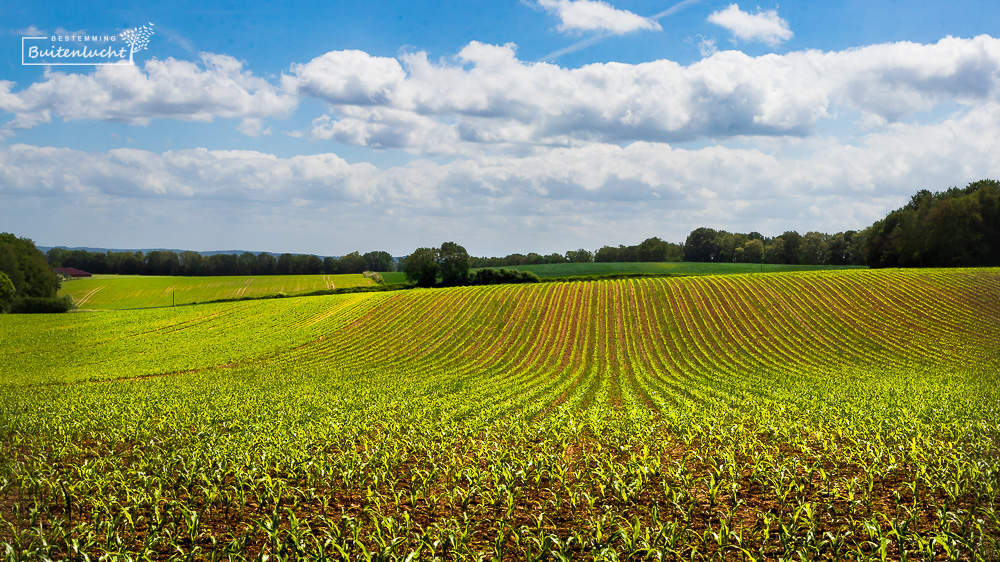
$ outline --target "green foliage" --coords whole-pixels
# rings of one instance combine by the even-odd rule
[[[568,251],[566,253],[566,260],[571,263],[585,263],[593,261],[593,253],[585,249],[581,249]]]
[[[965,189],[953,188],[938,194],[923,190],[914,195],[906,206],[892,212],[867,230],[864,249],[870,267],[915,267],[1000,266],[1000,182],[991,179],[970,183]]]
[[[435,248],[422,248],[417,249],[404,260],[403,270],[408,280],[422,287],[431,287],[436,283],[436,279],[440,269],[439,260],[439,251]]]
[[[0,272],[0,312],[6,311],[9,304],[16,294],[16,290],[13,283],[6,273]]]
[[[468,283],[468,274],[470,267],[470,258],[468,253],[465,248],[453,242],[444,242],[438,251],[438,262],[443,284],[447,286],[463,285]]]
[[[19,297],[14,299],[11,303],[9,307],[10,312],[16,314],[62,313],[64,313],[76,308],[73,299],[68,295],[64,295],[60,297]]]
[[[632,275],[659,276],[721,275],[768,272],[779,272],[829,270],[864,267],[860,266],[796,265],[748,263],[680,262],[585,262],[579,263],[549,264],[512,266],[507,269],[532,272],[543,279],[615,275],[624,276]]]
[[[705,262],[716,261],[720,252],[719,242],[716,240],[717,232],[713,229],[705,227],[701,227],[692,231],[688,236],[684,244],[684,261],[695,262]]]
[[[367,270],[375,272],[390,272],[395,271],[395,260],[388,252],[382,251],[374,251],[363,254],[363,257],[367,264]]]
[[[17,296],[26,297],[40,297],[47,298],[54,297],[59,287],[58,279],[48,264],[45,255],[40,252],[31,240],[24,238],[20,238],[8,233],[0,233],[0,272],[5,273],[14,285]]]
[[[743,262],[748,263],[763,263],[764,259],[764,243],[759,239],[750,239],[743,247]]]
[[[369,265],[365,258],[356,251],[340,257],[338,262],[337,273],[344,274],[360,274],[369,269]]]
[[[486,285],[520,283],[535,283],[540,282],[540,278],[534,273],[527,271],[520,271],[508,269],[498,269],[487,268],[478,270],[471,275],[468,284],[473,285]]]
[[[338,259],[331,257],[321,258],[315,255],[285,253],[276,258],[268,253],[214,254],[207,256],[192,251],[176,252],[168,250],[155,250],[148,253],[123,251],[93,252],[85,250],[69,250],[62,248],[51,248],[46,256],[51,267],[73,267],[95,274],[107,274],[175,276],[300,275],[361,273],[376,264],[380,267],[394,267],[394,259],[386,252],[369,252],[362,257],[357,251]]]
[[[28,317],[1,316],[0,443],[0,546],[10,559],[254,559],[765,560],[978,560],[996,537],[1000,386],[996,341],[1000,336],[1000,273],[992,270],[842,271],[470,287],[242,302],[168,309]]]

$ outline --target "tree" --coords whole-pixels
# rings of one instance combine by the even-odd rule
[[[771,264],[779,264],[784,263],[785,249],[785,242],[783,238],[779,237],[770,241],[770,243],[766,246],[764,254],[764,262]]]
[[[762,263],[764,256],[764,244],[760,238],[753,238],[746,243],[743,247],[743,261],[747,263]]]
[[[439,251],[435,248],[427,248],[423,247],[417,249],[405,259],[404,272],[408,280],[415,282],[418,286],[427,287],[432,287],[435,283],[439,268],[438,257]]]
[[[180,264],[179,259],[175,252],[171,251],[154,250],[149,252],[146,256],[146,262],[145,273],[148,275],[162,275],[164,276],[176,274],[180,268]]]
[[[279,275],[289,275],[293,273],[294,263],[294,256],[289,253],[283,253],[278,257],[276,265],[276,273]]]
[[[620,261],[619,256],[620,253],[618,248],[607,246],[603,246],[594,254],[594,262],[602,263],[615,262]]]
[[[437,259],[442,277],[443,284],[448,285],[462,285],[467,283],[470,266],[470,258],[468,253],[465,248],[453,242],[446,242],[441,245]],[[533,255],[542,258],[537,254],[529,254],[529,258]]]
[[[593,254],[587,250],[580,248],[582,249],[567,251],[565,255],[568,261],[572,263],[584,263],[593,261]]]
[[[385,251],[374,251],[366,253],[362,256],[366,262],[368,271],[379,272],[390,272],[395,270],[395,261],[391,255]]]
[[[107,255],[107,266],[108,270],[119,274],[132,275],[141,274],[145,266],[145,258],[142,252],[109,252]],[[92,273],[96,273],[94,270],[86,269]]]
[[[272,254],[262,252],[256,255],[255,264],[255,273],[261,275],[272,275],[276,274],[276,260]]]
[[[184,251],[179,256],[180,270],[183,275],[190,276],[204,275],[204,263],[205,261],[202,255],[193,251]]]
[[[645,240],[638,245],[637,252],[637,260],[643,262],[662,262],[667,261],[669,250],[668,244],[657,237],[652,237]]]
[[[16,293],[14,285],[10,278],[4,273],[0,271],[0,312],[5,311]]]
[[[208,257],[208,268],[210,275],[223,276],[228,276],[237,275],[237,258],[236,254],[215,254]]]
[[[787,231],[779,237],[784,240],[784,254],[782,263],[789,264],[794,264],[798,263],[799,253],[799,247],[801,243],[801,236],[795,231]]]
[[[322,272],[326,274],[336,274],[339,269],[339,259],[334,257],[324,257],[323,260]]]
[[[1,233],[0,238],[0,271],[6,274],[15,287],[17,296],[52,298],[58,290],[59,282],[57,276],[49,265],[45,255],[37,248],[32,240],[25,238],[20,238],[8,233]]]
[[[52,268],[69,267],[64,265],[63,266],[63,261],[69,257],[70,253],[69,251],[63,248],[52,248],[46,253],[46,257],[49,264]]]
[[[251,275],[255,274],[256,256],[250,252],[242,252],[237,258],[237,268],[241,276],[242,275]]]
[[[818,232],[812,231],[803,236],[801,239],[798,252],[798,263],[809,265],[820,265],[825,263],[828,255],[827,235]]]
[[[345,274],[359,274],[364,272],[368,267],[367,261],[361,256],[359,252],[356,251],[340,257],[338,263],[338,273]]]
[[[735,261],[735,252],[736,248],[741,246],[740,239],[735,235],[726,231],[718,231],[716,235],[714,244],[717,249],[717,253],[712,261],[716,261],[724,263],[730,263]]]
[[[716,261],[719,250],[716,241],[718,232],[713,229],[705,227],[699,227],[692,231],[687,238],[684,244],[684,261],[695,262],[703,262]]]
[[[295,255],[295,270],[297,274],[321,274],[323,263],[322,259],[315,255]]]

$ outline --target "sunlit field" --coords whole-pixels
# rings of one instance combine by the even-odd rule
[[[990,269],[794,271],[790,272],[425,289],[42,316],[0,315],[0,518],[0,541],[8,559],[128,559],[543,560],[996,560],[1000,530],[996,501],[1000,490],[1000,270]]]
[[[100,275],[64,281],[59,295],[69,294],[80,309],[122,309],[160,307],[227,299],[273,296],[279,293],[290,295],[328,289],[373,285],[373,281],[360,274],[342,275],[296,275],[197,277]]]

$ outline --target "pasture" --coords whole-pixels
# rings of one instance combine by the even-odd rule
[[[222,303],[190,307],[45,316],[0,316],[4,345],[0,347],[0,538],[10,559],[168,559],[505,560],[996,560],[1000,479],[1000,271],[988,269],[820,271],[449,288]]]

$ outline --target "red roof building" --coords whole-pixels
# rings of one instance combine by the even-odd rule
[[[66,277],[78,278],[83,277],[91,277],[92,274],[78,269],[72,268],[52,268],[58,274],[60,274]]]

